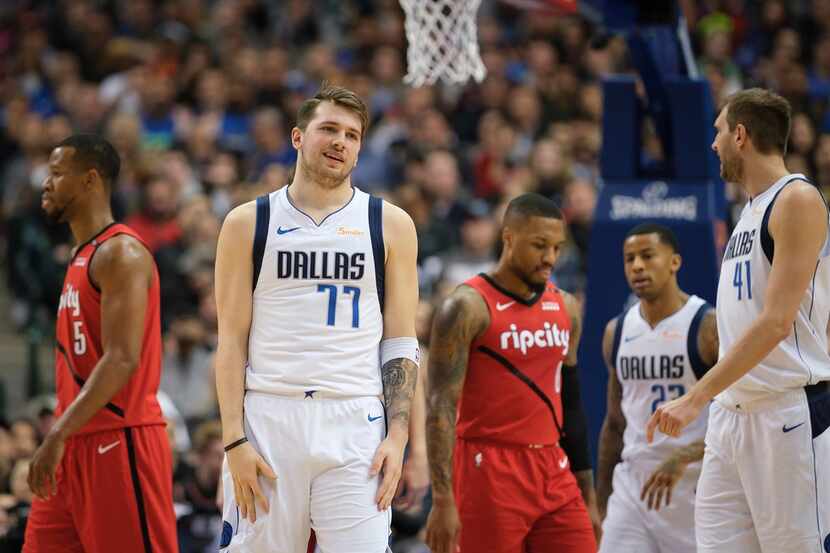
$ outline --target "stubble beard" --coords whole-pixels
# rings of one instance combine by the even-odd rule
[[[736,154],[735,156],[729,155],[724,155],[721,160],[722,165],[721,176],[724,181],[739,184],[743,177],[743,161]]]
[[[327,190],[332,190],[341,186],[349,177],[351,173],[351,170],[345,172],[345,174],[334,176],[319,170],[303,158],[300,164],[300,169],[304,176]]]
[[[532,280],[529,275],[521,271],[517,271],[519,277],[528,287],[533,293],[537,294],[541,294],[545,289],[547,285],[547,281],[543,282],[536,282]]]

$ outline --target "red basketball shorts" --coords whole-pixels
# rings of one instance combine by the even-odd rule
[[[591,523],[575,478],[570,469],[566,455],[559,446],[538,448],[459,439],[456,443],[454,458],[454,489],[462,525],[460,543],[460,553],[596,553],[597,547]]]
[[[71,438],[67,441],[64,456],[57,472],[57,494],[46,500],[34,498],[25,533],[24,553],[174,553],[178,551],[172,492],[172,457],[164,425],[155,425],[104,431]]]

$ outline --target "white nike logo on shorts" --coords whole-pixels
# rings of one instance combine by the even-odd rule
[[[504,304],[502,304],[498,302],[496,304],[496,309],[499,311],[503,311],[511,306],[516,302],[512,301]]]
[[[117,446],[120,442],[120,440],[118,440],[113,443],[109,444],[105,446],[103,445],[99,445],[98,448],[98,452],[99,454],[103,454],[107,452]]]
[[[560,468],[563,469],[568,466],[568,461],[567,457],[562,457],[564,458],[560,459],[559,464]]]

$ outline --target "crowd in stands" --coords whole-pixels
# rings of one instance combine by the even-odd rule
[[[230,208],[289,183],[296,155],[288,139],[299,104],[325,81],[350,87],[367,100],[372,116],[352,183],[403,207],[414,219],[419,237],[419,336],[426,350],[434,303],[461,281],[492,266],[497,257],[500,215],[508,200],[526,191],[536,191],[560,201],[569,223],[570,240],[553,277],[561,287],[581,296],[586,284],[588,242],[599,188],[603,76],[632,71],[623,37],[597,41],[598,25],[581,16],[551,16],[491,0],[482,2],[477,32],[488,75],[480,84],[410,88],[401,82],[406,71],[404,15],[396,0],[21,0],[0,3],[0,249],[10,311],[0,315],[25,338],[48,350],[64,268],[72,250],[68,229],[48,224],[40,212],[40,193],[51,146],[74,132],[100,133],[115,145],[123,161],[113,200],[115,217],[138,230],[153,251],[161,278],[165,354],[161,389],[176,457],[175,494],[182,553],[214,551],[220,522],[216,488],[223,456],[213,379],[217,321],[213,293],[213,264],[219,227]],[[830,188],[830,0],[684,0],[698,67],[711,86],[716,105],[742,87],[763,86],[783,94],[795,107],[788,167],[811,176],[821,188]],[[30,495],[25,480],[29,458],[51,421],[51,404],[39,394],[26,413],[3,412],[0,428],[0,534],[8,547],[19,547]],[[397,513],[394,551],[417,551],[418,516]],[[660,141],[645,127],[643,157],[660,159]],[[738,206],[739,193],[728,185],[730,199]],[[48,376],[52,366],[37,369]]]

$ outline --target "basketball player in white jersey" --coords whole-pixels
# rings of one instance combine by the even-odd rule
[[[790,106],[782,97],[762,89],[751,89],[732,95],[714,123],[717,131],[712,147],[720,157],[722,179],[742,185],[750,197],[726,247],[718,288],[717,313],[721,359],[685,396],[659,407],[647,425],[650,439],[656,429],[676,438],[712,399],[703,465],[697,491],[695,518],[698,552],[826,553],[830,548],[830,401],[826,386],[830,373],[826,331],[830,309],[830,269],[827,207],[819,191],[802,175],[789,173],[783,161],[790,127]]]
[[[663,437],[650,445],[646,442],[645,425],[656,408],[669,400],[684,395],[717,360],[718,348],[715,312],[704,300],[681,290],[676,277],[682,263],[677,238],[669,228],[658,224],[644,223],[633,228],[627,235],[623,245],[624,269],[629,286],[640,301],[607,323],[603,339],[603,353],[609,370],[607,412],[600,436],[597,493],[601,515],[604,519],[600,553],[695,553],[694,514],[694,492],[700,468],[672,460],[676,457],[702,456],[707,414],[702,411],[680,440]],[[674,490],[662,488],[645,505],[641,499],[653,473],[675,473],[683,467]],[[667,504],[661,509],[664,491]]]
[[[225,448],[222,551],[296,553],[305,551],[312,528],[322,553],[381,553],[387,550],[391,514],[389,508],[397,487],[408,434],[411,399],[415,390],[418,356],[414,319],[417,305],[416,234],[412,221],[403,211],[353,187],[350,179],[368,123],[367,107],[351,90],[326,84],[314,97],[302,103],[290,138],[299,155],[292,184],[233,210],[224,221],[217,248],[216,283],[219,340],[216,363],[217,385]]]

